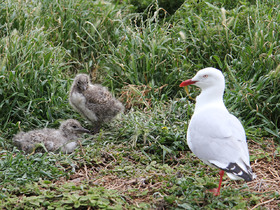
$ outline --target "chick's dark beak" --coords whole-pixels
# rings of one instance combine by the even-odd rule
[[[91,133],[89,130],[82,127],[74,129],[78,132],[83,133]]]

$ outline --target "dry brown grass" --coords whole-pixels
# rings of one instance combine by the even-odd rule
[[[280,193],[280,175],[279,177],[280,169],[280,156],[276,154],[276,149],[277,145],[275,143],[272,139],[268,139],[264,142],[266,143],[266,148],[262,148],[261,144],[251,141],[249,144],[250,150],[250,154],[261,158],[256,159],[251,165],[253,170],[257,176],[257,178],[251,182],[247,183],[251,192],[260,193],[264,194],[267,193],[276,192]],[[254,209],[260,206],[264,207],[268,209],[279,209],[280,200],[278,200],[275,198],[270,199],[266,198],[262,198],[258,204],[251,209]]]
[[[131,107],[146,108],[150,108],[152,104],[150,96],[149,98],[148,96],[150,92],[156,93],[160,93],[161,89],[167,86],[167,84],[164,85],[158,88],[154,89],[148,85],[136,85],[128,84],[122,88],[120,99],[126,106],[126,109],[130,109]]]

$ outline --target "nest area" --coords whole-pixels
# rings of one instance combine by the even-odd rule
[[[155,203],[156,207],[160,199],[162,199],[164,195],[158,194],[158,189],[164,187],[169,180],[158,178],[166,175],[155,173],[151,174],[143,173],[139,178],[119,176],[113,173],[104,173],[107,169],[110,170],[114,169],[114,165],[118,160],[111,154],[105,151],[104,150],[103,157],[104,161],[97,166],[89,167],[85,164],[71,176],[69,180],[59,180],[65,182],[73,182],[78,185],[83,181],[87,181],[90,185],[97,186],[102,186],[110,190],[116,190],[122,193],[127,202],[136,205],[142,202]],[[258,177],[251,182],[247,182],[247,188],[240,187],[246,183],[241,180],[237,181],[230,180],[227,176],[224,176],[224,181],[221,188],[229,188],[240,189],[243,191],[248,191],[260,194],[271,194],[274,192],[280,193],[280,178],[279,174],[280,168],[280,156],[277,152],[277,146],[271,138],[264,141],[266,146],[264,149],[262,144],[249,140],[248,145],[251,158],[254,159],[251,163],[252,170]],[[279,198],[267,198],[270,196],[260,196],[257,205],[251,206],[251,210],[260,207],[268,209],[278,209],[280,202]],[[205,165],[201,165],[210,171],[213,170]],[[186,154],[182,154],[180,159],[186,158]],[[154,182],[151,180],[154,178],[162,181]],[[134,164],[138,164],[132,160],[127,160]],[[180,161],[172,167],[176,168]],[[140,197],[139,192],[143,192]],[[83,153],[83,147],[81,151]],[[218,172],[217,174],[217,180],[218,178]]]

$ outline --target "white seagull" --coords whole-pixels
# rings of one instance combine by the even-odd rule
[[[189,147],[194,154],[205,163],[220,169],[220,180],[218,188],[210,190],[215,196],[219,195],[224,171],[233,180],[243,179],[246,181],[251,181],[256,177],[253,173],[250,164],[248,148],[246,140],[246,135],[243,127],[240,121],[233,115],[229,113],[223,102],[223,97],[225,86],[225,82],[224,77],[221,71],[214,68],[210,67],[201,70],[191,79],[184,81],[180,84],[180,88],[186,86],[193,84],[201,89],[201,93],[196,99],[196,106],[187,131],[187,142]]]

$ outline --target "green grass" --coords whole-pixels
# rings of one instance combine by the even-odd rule
[[[187,1],[175,12],[165,13],[164,1],[154,1],[151,8],[146,8],[132,1],[55,1],[49,0],[28,2],[24,1],[6,0],[0,4],[0,186],[1,208],[13,209],[32,208],[85,208],[89,205],[93,208],[174,208],[185,209],[214,208],[218,209],[233,208],[239,209],[250,208],[266,200],[274,198],[279,200],[279,188],[277,192],[256,193],[243,182],[233,186],[227,178],[227,185],[220,196],[215,198],[204,190],[217,185],[217,171],[207,168],[191,154],[186,143],[186,130],[195,105],[186,95],[183,89],[178,87],[181,81],[190,78],[201,68],[212,66],[223,70],[226,80],[225,103],[229,110],[241,120],[245,128],[248,139],[253,140],[266,152],[267,139],[273,139],[276,145],[273,155],[279,161],[279,134],[280,68],[279,1],[199,1],[195,0]],[[68,92],[74,76],[79,72],[91,74],[93,82],[102,83],[125,102],[128,108],[125,113],[113,122],[103,126],[102,131],[93,137],[85,135],[81,140],[83,147],[70,155],[38,153],[30,156],[25,155],[11,144],[11,139],[16,132],[46,127],[58,127],[60,121],[69,118],[78,119],[86,127],[90,127],[78,113],[74,112],[68,103]],[[266,155],[253,154],[253,160],[263,160]],[[193,87],[190,91],[192,98],[199,94],[199,90]],[[176,1],[173,8],[177,8],[181,1]],[[150,1],[142,1],[143,5],[150,5]],[[121,190],[126,184],[130,189]],[[138,181],[144,178],[144,182]]]

